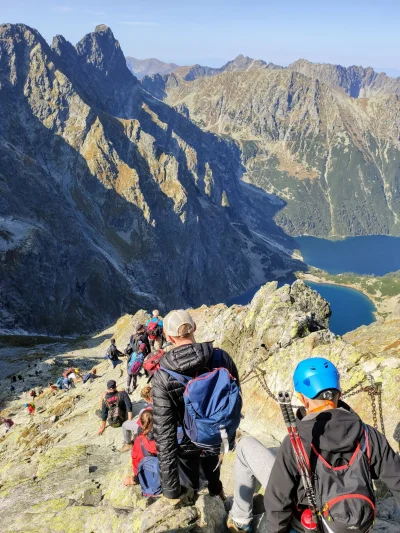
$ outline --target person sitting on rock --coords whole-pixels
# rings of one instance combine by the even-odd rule
[[[130,336],[130,345],[133,352],[137,351],[140,345],[144,343],[146,347],[145,355],[147,356],[151,351],[150,343],[149,338],[146,332],[144,324],[139,324],[136,328],[136,333]]]
[[[153,414],[151,410],[144,410],[140,416],[140,420],[142,431],[140,435],[136,439],[131,452],[133,476],[128,476],[124,479],[124,483],[126,486],[131,485],[137,485],[139,482],[138,477],[139,464],[144,458],[146,452],[146,456],[157,456],[157,450],[154,438],[153,431]]]
[[[109,359],[112,365],[113,369],[119,364],[123,362],[118,358],[124,354],[118,350],[116,346],[116,341],[113,337],[111,340],[111,344],[107,351],[106,357]]]
[[[265,489],[268,483],[275,457],[273,451],[266,447],[256,439],[250,436],[244,436],[237,442],[235,454],[234,471],[234,495],[233,504],[228,517],[227,524],[228,531],[235,533],[240,531],[248,533],[252,532],[253,508],[253,499],[258,483]]]
[[[161,478],[164,496],[171,499],[178,498],[181,493],[181,486],[179,474],[180,469],[192,488],[198,491],[200,463],[208,485],[209,494],[224,497],[222,484],[220,480],[220,467],[218,455],[203,455],[201,449],[191,442],[185,433],[179,445],[177,430],[179,426],[184,427],[184,414],[185,410],[183,398],[185,386],[166,371],[161,368],[154,375],[152,382],[152,387],[154,422],[154,432],[159,457]],[[166,340],[172,343],[174,347],[163,356],[162,364],[164,368],[185,376],[194,377],[208,371],[214,351],[212,343],[196,343],[194,335],[196,326],[190,314],[183,310],[171,311],[164,320],[164,333]],[[239,378],[237,369],[231,357],[225,352],[221,350],[221,367],[226,368],[239,384]]]
[[[141,414],[146,410],[152,410],[153,406],[152,399],[152,387],[148,385],[141,389],[141,395],[142,399],[146,402],[144,407],[139,411],[138,419],[134,420],[128,420],[123,423],[124,440],[127,445],[126,452],[131,448],[128,447],[140,432],[141,430],[141,425],[140,418]],[[133,432],[133,438],[131,437]]]
[[[375,518],[373,479],[383,480],[400,506],[400,457],[393,450],[384,436],[376,429],[364,423],[348,405],[340,400],[341,392],[339,372],[331,362],[324,358],[314,357],[300,362],[295,371],[293,379],[296,393],[303,406],[296,413],[298,430],[307,455],[310,459],[311,479],[319,482],[313,483],[317,501],[317,507],[320,512],[319,520],[329,525],[324,530],[329,531],[331,527],[335,532],[344,530],[367,531],[371,528]],[[265,494],[266,524],[269,533],[303,532],[311,514],[290,439],[287,435],[281,445],[276,459],[272,467]],[[341,477],[336,476],[334,470],[341,472]]]
[[[163,322],[159,316],[159,311],[155,309],[152,313],[152,318],[148,319],[146,323],[146,331],[148,335],[151,349],[150,351],[161,349],[163,344]]]
[[[132,404],[128,394],[124,391],[118,391],[115,380],[109,380],[107,383],[107,389],[103,395],[101,403],[102,408],[101,417],[102,422],[97,434],[102,435],[106,427],[108,421],[109,425],[113,427],[122,427],[124,422],[127,420],[132,420]],[[121,450],[122,451],[126,451],[130,449],[131,443],[125,443],[125,444]],[[124,449],[126,445],[130,446],[126,450]]]
[[[4,425],[6,429],[6,434],[9,431],[14,424],[13,419],[1,418],[1,424],[3,424]]]

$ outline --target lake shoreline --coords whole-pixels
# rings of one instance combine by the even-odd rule
[[[349,288],[353,289],[367,297],[375,307],[375,311],[373,313],[377,321],[385,318],[388,312],[387,307],[384,300],[383,302],[364,290],[359,286],[352,284],[338,283],[323,277],[319,277],[313,274],[300,272],[296,274],[297,278],[304,281],[308,281],[316,283]]]

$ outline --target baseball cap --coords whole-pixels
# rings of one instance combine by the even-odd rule
[[[143,328],[144,330],[144,325],[142,324],[138,324],[136,328],[136,330],[137,332],[142,330]]]
[[[163,322],[163,328],[165,333],[173,337],[179,337],[179,328],[184,325],[188,324],[192,327],[192,331],[194,331],[194,322],[191,316],[187,311],[181,309],[179,310],[175,310],[168,313]]]
[[[110,380],[108,381],[107,382],[107,389],[115,389],[116,387],[116,381],[114,380]]]

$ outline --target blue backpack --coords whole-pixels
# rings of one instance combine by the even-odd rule
[[[193,378],[169,370],[162,366],[160,368],[185,386],[184,399],[185,408],[184,419],[184,431],[191,441],[205,452],[209,454],[217,454],[228,451],[235,438],[236,431],[239,426],[241,418],[242,399],[240,389],[235,380],[226,368],[222,367],[222,351],[214,348],[211,364],[212,370],[197,377]]]
[[[63,382],[64,378],[63,377],[59,377],[55,384],[55,385],[57,388],[62,389],[63,387]]]
[[[156,496],[162,494],[161,479],[160,480],[159,463],[158,458],[150,453],[145,447],[141,438],[140,445],[144,458],[140,462],[138,466],[138,477],[141,487],[143,496]]]
[[[127,371],[129,375],[135,375],[139,373],[143,365],[144,359],[144,354],[139,352],[140,353],[134,352],[131,356],[127,365]]]

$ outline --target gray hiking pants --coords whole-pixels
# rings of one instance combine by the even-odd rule
[[[122,424],[124,439],[125,444],[130,444],[132,440],[132,433],[133,431],[135,438],[138,432],[139,428],[139,427],[137,423],[137,420],[127,420]]]
[[[256,439],[250,436],[246,436],[241,438],[236,448],[236,453],[234,467],[234,502],[230,514],[233,520],[240,525],[248,525],[252,520],[253,497],[256,489],[257,481],[265,488],[267,485],[275,459],[275,454],[263,445]]]

